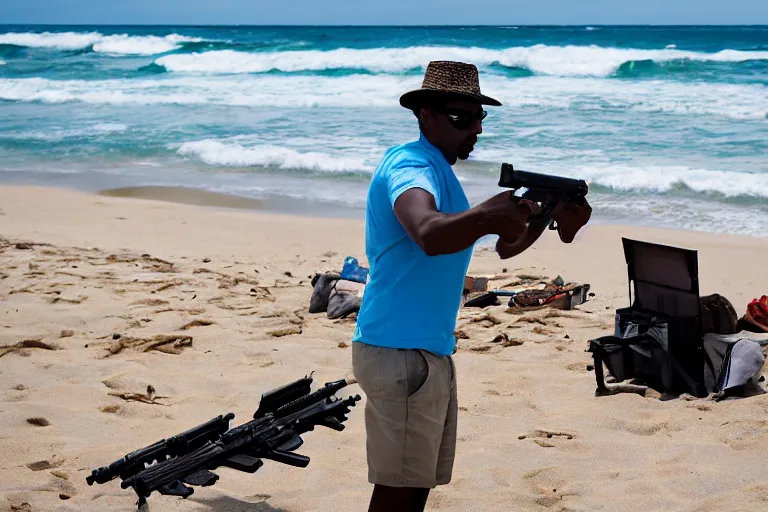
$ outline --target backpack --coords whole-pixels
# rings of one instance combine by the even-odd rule
[[[740,331],[737,325],[738,320],[738,316],[731,302],[726,298],[718,294],[713,294],[700,298],[700,306],[702,329],[704,335],[711,333],[718,334],[734,334]]]

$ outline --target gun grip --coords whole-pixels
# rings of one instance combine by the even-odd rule
[[[336,417],[330,416],[323,419],[322,421],[318,422],[318,424],[337,431],[344,431],[345,427]]]
[[[185,499],[194,493],[194,489],[185,485],[181,481],[176,480],[176,481],[161,487],[157,491],[162,495],[177,496],[181,497]]]
[[[214,485],[219,478],[219,476],[207,470],[201,470],[197,472],[182,478],[183,483],[190,485],[201,486],[209,486]]]
[[[310,461],[309,457],[294,453],[278,450],[271,450],[264,458],[270,459],[280,463],[302,468],[307,467]]]

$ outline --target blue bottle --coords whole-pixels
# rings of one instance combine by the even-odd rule
[[[345,258],[341,274],[341,278],[347,280],[367,284],[368,274],[369,270],[367,268],[360,266],[358,260],[353,257],[349,256]]]

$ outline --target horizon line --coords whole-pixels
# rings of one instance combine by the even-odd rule
[[[267,28],[279,27],[284,28],[417,28],[461,28],[465,27],[472,28],[478,27],[489,28],[512,27],[672,27],[676,28],[681,27],[735,27],[768,28],[768,23],[744,24],[677,24],[645,23],[635,24],[589,23],[567,24],[524,23],[518,24],[511,23],[495,24],[286,24],[199,24],[177,23],[34,23],[15,22],[17,23],[0,23],[0,26],[60,26],[65,27],[98,26],[139,27],[177,27],[208,28],[212,27]]]

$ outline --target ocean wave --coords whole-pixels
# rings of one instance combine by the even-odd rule
[[[697,193],[719,195],[729,198],[768,198],[768,173],[754,173],[699,169],[683,166],[664,166],[660,165],[630,166],[611,164],[599,164],[574,168],[569,172],[595,185],[621,192],[652,192],[659,193],[692,191]]]
[[[614,74],[626,63],[638,61],[668,62],[672,61],[723,62],[735,63],[756,60],[768,60],[768,51],[744,51],[727,49],[714,53],[707,53],[667,49],[654,50],[613,48],[594,46],[550,46],[541,44],[528,47],[516,47],[498,50],[478,47],[453,47],[423,46],[402,48],[348,49],[266,52],[250,53],[228,49],[196,53],[165,55],[154,62],[172,72],[215,74],[262,73],[273,71],[291,72],[339,69],[353,69],[379,73],[392,73],[421,72],[430,60],[454,60],[472,62],[481,67],[498,66],[514,69],[525,69],[537,75],[607,77]]]
[[[175,50],[181,48],[184,43],[199,43],[204,41],[203,39],[184,36],[177,34],[171,34],[163,37],[150,35],[146,36],[133,36],[125,34],[106,35],[96,32],[80,33],[72,32],[11,33],[0,34],[0,44],[12,45],[33,48],[47,48],[63,50],[81,50],[91,48],[94,52],[115,55],[153,55]]]
[[[357,172],[369,170],[363,159],[352,157],[341,157],[320,152],[299,152],[294,149],[272,145],[259,145],[247,147],[236,143],[207,139],[198,141],[184,143],[177,151],[179,155],[194,157],[210,165],[230,167],[257,167],[325,172]]]
[[[0,44],[4,44],[34,48],[53,48],[65,50],[75,50],[89,47],[103,36],[99,33],[95,32],[84,33],[64,32],[58,33],[45,32],[41,33],[10,33],[0,34]]]
[[[402,92],[420,86],[420,78],[385,75],[354,75],[342,77],[293,76],[240,76],[192,77],[163,75],[163,79],[87,80],[52,80],[40,78],[0,78],[0,100],[51,103],[80,102],[92,104],[133,105],[216,105],[256,107],[354,107],[399,108],[398,97]],[[483,83],[486,93],[501,100],[507,108],[622,112],[669,113],[680,115],[716,116],[744,120],[764,120],[768,115],[768,86],[757,84],[680,83],[661,81],[623,82],[589,78],[532,77],[511,81],[501,77],[488,76]]]
[[[93,50],[98,53],[121,55],[153,55],[168,52],[181,48],[182,43],[198,43],[204,41],[201,39],[182,36],[176,34],[172,34],[164,37],[150,36],[130,36],[126,35],[104,36],[97,42],[93,44]]]

